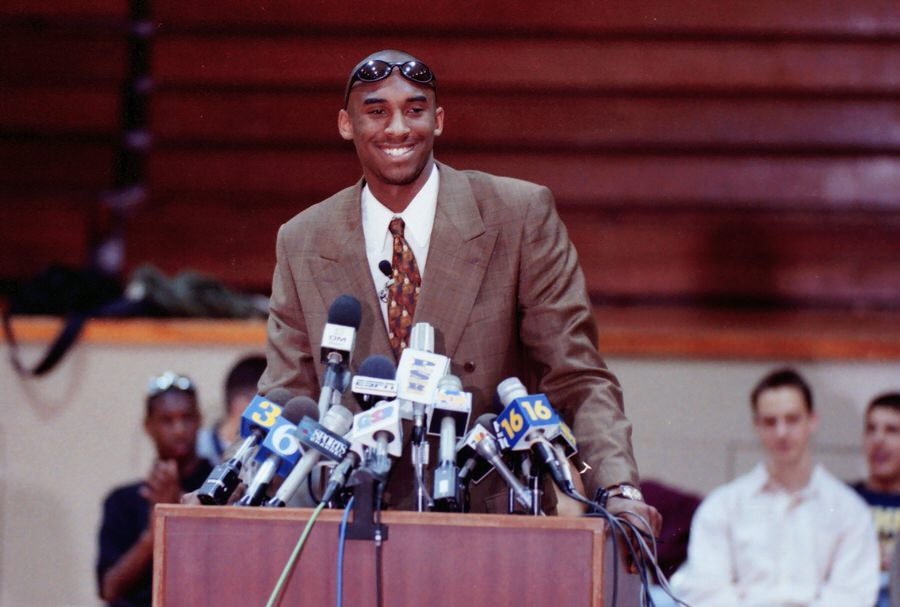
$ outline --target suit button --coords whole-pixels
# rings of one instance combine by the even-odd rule
[[[476,365],[474,361],[466,361],[464,364],[464,371],[468,373],[472,373],[476,369]]]

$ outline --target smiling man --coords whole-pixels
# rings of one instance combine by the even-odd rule
[[[809,443],[817,425],[811,390],[805,380],[793,369],[780,369],[763,378],[751,393],[754,429],[765,453],[765,460],[749,473],[713,491],[698,507],[691,528],[687,562],[673,577],[672,584],[677,597],[693,607],[715,606],[754,607],[870,607],[874,605],[878,584],[878,552],[874,529],[864,503],[852,490],[813,461]]]
[[[879,540],[882,572],[882,580],[878,606],[885,607],[889,604],[888,593],[888,577],[900,527],[900,393],[893,392],[875,397],[869,404],[866,411],[863,435],[863,445],[868,471],[867,479],[856,483],[852,486],[870,506]]]
[[[532,392],[543,392],[574,431],[585,467],[584,482],[588,492],[609,489],[608,510],[637,512],[658,531],[660,520],[657,511],[643,502],[636,488],[639,480],[631,444],[631,427],[623,412],[621,388],[598,354],[596,328],[577,256],[547,188],[519,180],[454,169],[433,159],[434,142],[444,131],[445,110],[437,104],[436,76],[424,62],[402,51],[382,50],[363,59],[350,72],[337,122],[340,136],[354,144],[363,174],[359,182],[299,214],[280,228],[268,326],[267,366],[259,390],[281,387],[316,398],[323,373],[316,352],[331,302],[341,294],[353,295],[362,305],[362,321],[355,341],[354,366],[375,353],[398,360],[414,323],[427,322],[436,329],[436,352],[451,357],[451,372],[461,378],[464,389],[473,393],[472,419],[495,409],[494,394],[499,381],[517,375]],[[385,496],[390,507],[410,510],[415,504],[415,485],[406,447],[404,460],[394,465]],[[506,489],[496,473],[472,489],[471,509],[478,512],[506,510]],[[358,405],[345,393],[344,404],[355,411]],[[389,265],[392,285],[389,289],[382,268]]]

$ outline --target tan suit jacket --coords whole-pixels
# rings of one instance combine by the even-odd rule
[[[465,389],[473,393],[473,420],[486,411],[500,412],[493,396],[498,382],[517,375],[532,392],[542,392],[574,430],[581,459],[593,468],[582,476],[590,498],[596,488],[622,482],[639,483],[631,443],[631,425],[624,416],[620,386],[598,354],[596,328],[576,253],[558,216],[550,190],[528,182],[471,171],[458,171],[439,163],[441,179],[427,265],[414,319],[436,327],[436,352],[452,358],[452,373],[460,377]],[[278,386],[316,398],[323,372],[317,353],[329,306],[341,293],[355,296],[361,303],[362,317],[350,370],[374,353],[393,358],[366,256],[360,209],[361,182],[300,213],[280,228],[277,241],[277,259],[271,299],[267,349],[268,367],[259,384],[262,392]],[[386,496],[393,507],[412,509],[415,500],[411,467],[407,457],[394,464]],[[506,507],[505,488],[496,473],[472,490],[472,511],[499,511]],[[348,390],[342,401],[353,411],[359,411]]]

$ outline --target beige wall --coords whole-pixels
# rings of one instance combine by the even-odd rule
[[[138,478],[146,471],[153,456],[152,445],[141,431],[142,394],[149,375],[168,368],[188,373],[198,382],[203,409],[212,417],[220,406],[222,378],[230,365],[251,346],[119,346],[83,342],[47,379],[22,381],[6,363],[6,344],[0,345],[0,383],[3,414],[0,433],[0,605],[8,607],[98,605],[93,574],[101,499],[113,485]],[[608,362],[624,384],[628,413],[635,425],[635,447],[643,475],[704,492],[750,466],[757,456],[750,427],[746,395],[759,376],[780,361],[737,362],[610,358]],[[858,454],[861,411],[867,399],[878,390],[900,387],[897,363],[827,362],[804,362],[796,365],[813,383],[820,413],[819,451],[830,467],[845,479],[860,475],[863,463]],[[37,358],[37,348],[26,347],[26,357]]]

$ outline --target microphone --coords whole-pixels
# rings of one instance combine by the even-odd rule
[[[340,405],[334,405],[325,412],[320,425],[310,416],[302,421],[297,430],[297,437],[304,446],[308,447],[296,466],[292,469],[274,495],[265,505],[269,507],[284,507],[293,496],[318,462],[324,456],[339,462],[343,459],[350,445],[343,437],[350,429],[353,419],[352,412]]]
[[[456,446],[457,462],[463,462],[459,468],[458,479],[461,483],[467,483],[471,480],[477,484],[487,476],[493,468],[482,458],[478,456],[475,447],[486,435],[493,434],[493,423],[497,416],[493,413],[484,413],[476,419],[470,430]]]
[[[319,417],[322,417],[331,404],[335,392],[342,394],[348,382],[347,375],[357,332],[361,321],[361,306],[357,299],[349,295],[341,295],[334,300],[329,308],[327,321],[324,327],[320,351],[320,362],[326,366],[318,403]]]
[[[390,456],[399,458],[402,453],[402,428],[399,403],[395,401],[383,401],[368,411],[362,412],[353,417],[353,444],[355,448],[360,449],[366,446],[365,454],[366,466],[370,468],[376,477],[385,481],[391,467]]]
[[[561,434],[561,421],[544,394],[529,395],[519,378],[511,377],[500,383],[497,390],[499,398],[505,407],[493,425],[497,431],[501,445],[513,451],[530,451],[536,454],[550,474],[556,484],[564,493],[571,495],[576,491],[567,464],[558,458],[557,453],[550,440]]]
[[[425,439],[425,427],[426,409],[433,404],[438,382],[447,373],[449,366],[449,358],[434,353],[434,328],[428,323],[421,322],[413,325],[411,330],[409,347],[404,349],[400,358],[397,375],[398,381],[398,398],[401,408],[401,416],[405,419],[413,419],[411,443],[411,460],[415,470],[416,486],[416,503],[417,511],[421,512],[425,510],[426,501],[430,500],[425,487],[425,470],[428,459],[428,443]]]
[[[245,494],[236,504],[240,506],[258,506],[262,502],[269,485],[276,474],[283,474],[290,470],[290,460],[296,457],[299,451],[299,445],[293,435],[294,427],[304,416],[317,413],[316,403],[308,397],[300,396],[292,399],[286,404],[281,416],[276,421],[275,425],[266,436],[257,454],[256,459],[262,459],[262,463],[251,481]]]
[[[352,382],[352,390],[357,402],[364,411],[370,410],[377,398],[396,397],[397,385],[394,379],[396,371],[394,364],[389,358],[381,355],[371,355],[364,360]],[[358,414],[354,419],[351,434],[351,446],[344,458],[332,471],[322,495],[321,502],[328,502],[332,500],[337,491],[344,487],[349,478],[350,472],[360,465],[365,448],[357,439],[358,419],[363,414]]]
[[[364,360],[352,381],[351,390],[361,409],[368,410],[378,401],[389,398],[395,398],[397,391],[396,368],[392,360],[382,355],[371,355]]]
[[[386,260],[381,260],[378,265],[378,268],[382,273],[388,279],[383,288],[379,292],[379,298],[381,302],[385,303],[387,302],[389,289],[393,286],[394,282],[392,276],[392,267],[390,262]]]
[[[450,358],[434,353],[434,328],[428,323],[420,322],[412,326],[409,347],[404,349],[401,355],[397,371],[398,397],[401,401],[401,414],[404,419],[412,419],[417,421],[417,427],[424,428],[426,407],[432,406],[440,378],[447,374]],[[420,414],[422,419],[416,419]]]
[[[202,505],[224,505],[240,483],[240,473],[243,467],[252,457],[259,444],[265,437],[269,429],[253,421],[253,412],[263,411],[267,413],[273,411],[277,408],[280,415],[282,405],[291,398],[290,392],[282,388],[275,388],[269,392],[265,398],[259,395],[254,397],[242,415],[242,422],[247,418],[247,425],[246,436],[234,454],[227,460],[215,466],[196,494]]]
[[[521,483],[510,470],[503,461],[498,448],[498,443],[493,433],[489,432],[483,435],[475,445],[476,452],[493,466],[512,490],[515,498],[525,509],[532,510],[532,503],[531,494]]]
[[[287,390],[283,388],[274,388],[268,392],[265,397],[258,395],[254,397],[242,413],[240,428],[240,438],[246,438],[252,435],[254,428],[268,429],[275,423],[275,419],[281,415],[283,408],[293,395]]]
[[[429,410],[428,434],[439,434],[439,462],[434,471],[433,482],[433,498],[435,509],[445,511],[458,511],[461,505],[457,475],[456,454],[456,443],[458,438],[462,438],[465,434],[471,409],[471,394],[463,391],[460,379],[456,376],[449,374],[440,379],[434,406]]]

